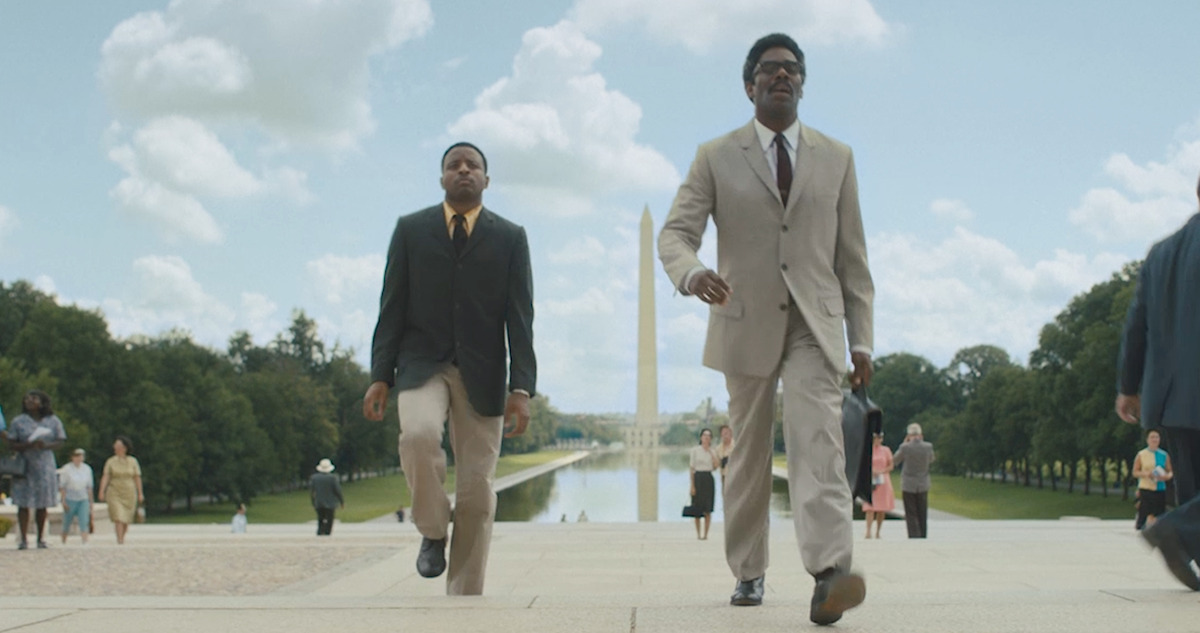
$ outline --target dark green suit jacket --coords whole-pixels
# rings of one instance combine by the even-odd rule
[[[483,416],[502,416],[508,391],[520,389],[535,393],[536,369],[532,328],[534,313],[530,259],[525,229],[483,207],[461,257],[456,257],[441,203],[399,219],[392,237],[385,270],[379,318],[374,334],[371,375],[373,381],[384,381],[403,390],[419,387],[448,362],[458,364],[472,407]]]

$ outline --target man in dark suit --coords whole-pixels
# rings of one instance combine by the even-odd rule
[[[865,598],[865,582],[850,570],[853,545],[850,489],[845,476],[841,412],[848,337],[854,369],[852,384],[865,386],[870,380],[873,337],[873,285],[868,264],[851,148],[801,123],[796,114],[806,74],[803,52],[791,37],[772,33],[753,44],[743,66],[743,89],[754,105],[754,119],[736,130],[700,146],[658,238],[660,260],[678,291],[711,304],[703,363],[725,374],[734,444],[724,494],[726,559],[737,582],[730,603],[740,606],[760,606],[768,560],[768,518],[776,392],[782,383],[784,429],[793,520],[805,569],[816,579],[809,618],[821,625],[831,624]],[[710,218],[717,228],[717,272],[706,267],[696,254]]]
[[[1181,229],[1152,247],[1142,266],[1124,329],[1119,359],[1117,413],[1124,420],[1151,429],[1159,427],[1166,433],[1169,454],[1174,465],[1178,508],[1162,517],[1140,534],[1154,547],[1159,549],[1173,575],[1192,590],[1200,590],[1200,580],[1192,567],[1192,561],[1200,559],[1200,450],[1200,213],[1195,214]],[[1200,182],[1196,192],[1200,198]]]
[[[317,473],[310,478],[310,498],[318,516],[317,536],[331,535],[332,527],[336,509],[345,507],[343,495],[339,479],[333,472],[335,468],[330,459],[322,458],[316,468]]]
[[[392,236],[384,276],[379,319],[374,334],[371,375],[373,381],[364,398],[364,416],[381,421],[390,387],[396,387],[400,427],[399,454],[412,498],[411,519],[423,537],[416,568],[423,577],[438,577],[446,568],[445,550],[451,515],[450,501],[443,488],[447,463],[441,440],[448,419],[450,446],[455,455],[456,484],[447,591],[450,595],[476,595],[482,592],[496,502],[493,484],[502,438],[523,434],[530,418],[529,400],[535,390],[536,368],[532,334],[533,304],[530,259],[525,230],[482,206],[482,193],[489,183],[486,157],[471,143],[455,143],[443,155],[441,184],[446,193],[443,203],[400,218]]]

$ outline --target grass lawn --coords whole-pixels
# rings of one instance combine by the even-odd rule
[[[1057,519],[1063,516],[1088,516],[1109,519],[1133,519],[1135,512],[1132,500],[1122,500],[1120,492],[1109,491],[1109,497],[1101,496],[1098,485],[1092,494],[1086,495],[1078,491],[1069,494],[1063,491],[1053,492],[1048,486],[1042,490],[1032,487],[945,475],[933,475],[929,501],[930,508],[974,519]],[[897,504],[900,504],[900,475],[898,471],[893,474],[893,486],[897,494]],[[775,456],[774,466],[786,468],[786,460],[781,456]]]
[[[342,486],[347,508],[337,511],[338,520],[346,522],[361,522],[392,513],[400,506],[411,507],[411,498],[403,474],[396,474],[364,479],[354,482],[343,482]],[[316,520],[307,488],[295,491],[256,497],[246,508],[249,523],[300,523]],[[152,514],[148,519],[150,523],[171,524],[189,524],[228,523],[235,512],[235,506],[231,503],[197,504],[193,513],[179,512],[170,515]],[[544,451],[535,453],[504,456],[499,459],[496,476],[500,477],[549,462],[569,455],[572,451]],[[454,484],[454,471],[452,467],[447,474],[446,489],[452,491]]]
[[[1041,489],[1008,483],[1002,483],[944,475],[933,475],[929,501],[931,508],[974,519],[1057,519],[1063,516],[1087,516],[1108,519],[1128,519],[1132,524],[1135,513],[1131,491],[1129,500],[1122,500],[1120,491],[1109,491],[1107,498],[1101,495],[1098,487],[1088,496],[1079,491],[1067,494],[1060,485],[1060,491],[1054,492],[1048,487]],[[893,474],[893,486],[900,491],[900,474]]]

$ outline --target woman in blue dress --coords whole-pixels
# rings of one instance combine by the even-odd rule
[[[26,461],[26,475],[13,480],[12,489],[13,502],[18,506],[18,520],[20,531],[19,549],[28,549],[27,537],[30,509],[34,509],[37,528],[37,547],[43,549],[48,548],[44,538],[48,507],[56,506],[57,484],[57,466],[53,451],[62,446],[66,438],[62,422],[53,412],[49,396],[40,390],[31,390],[23,398],[23,413],[11,421],[6,439],[13,450],[21,452]]]

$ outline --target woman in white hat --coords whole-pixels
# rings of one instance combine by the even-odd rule
[[[328,458],[322,458],[316,468],[317,473],[312,476],[310,482],[310,496],[318,518],[317,536],[330,535],[332,530],[335,508],[344,508],[344,500],[338,476],[333,474],[335,467]]]

